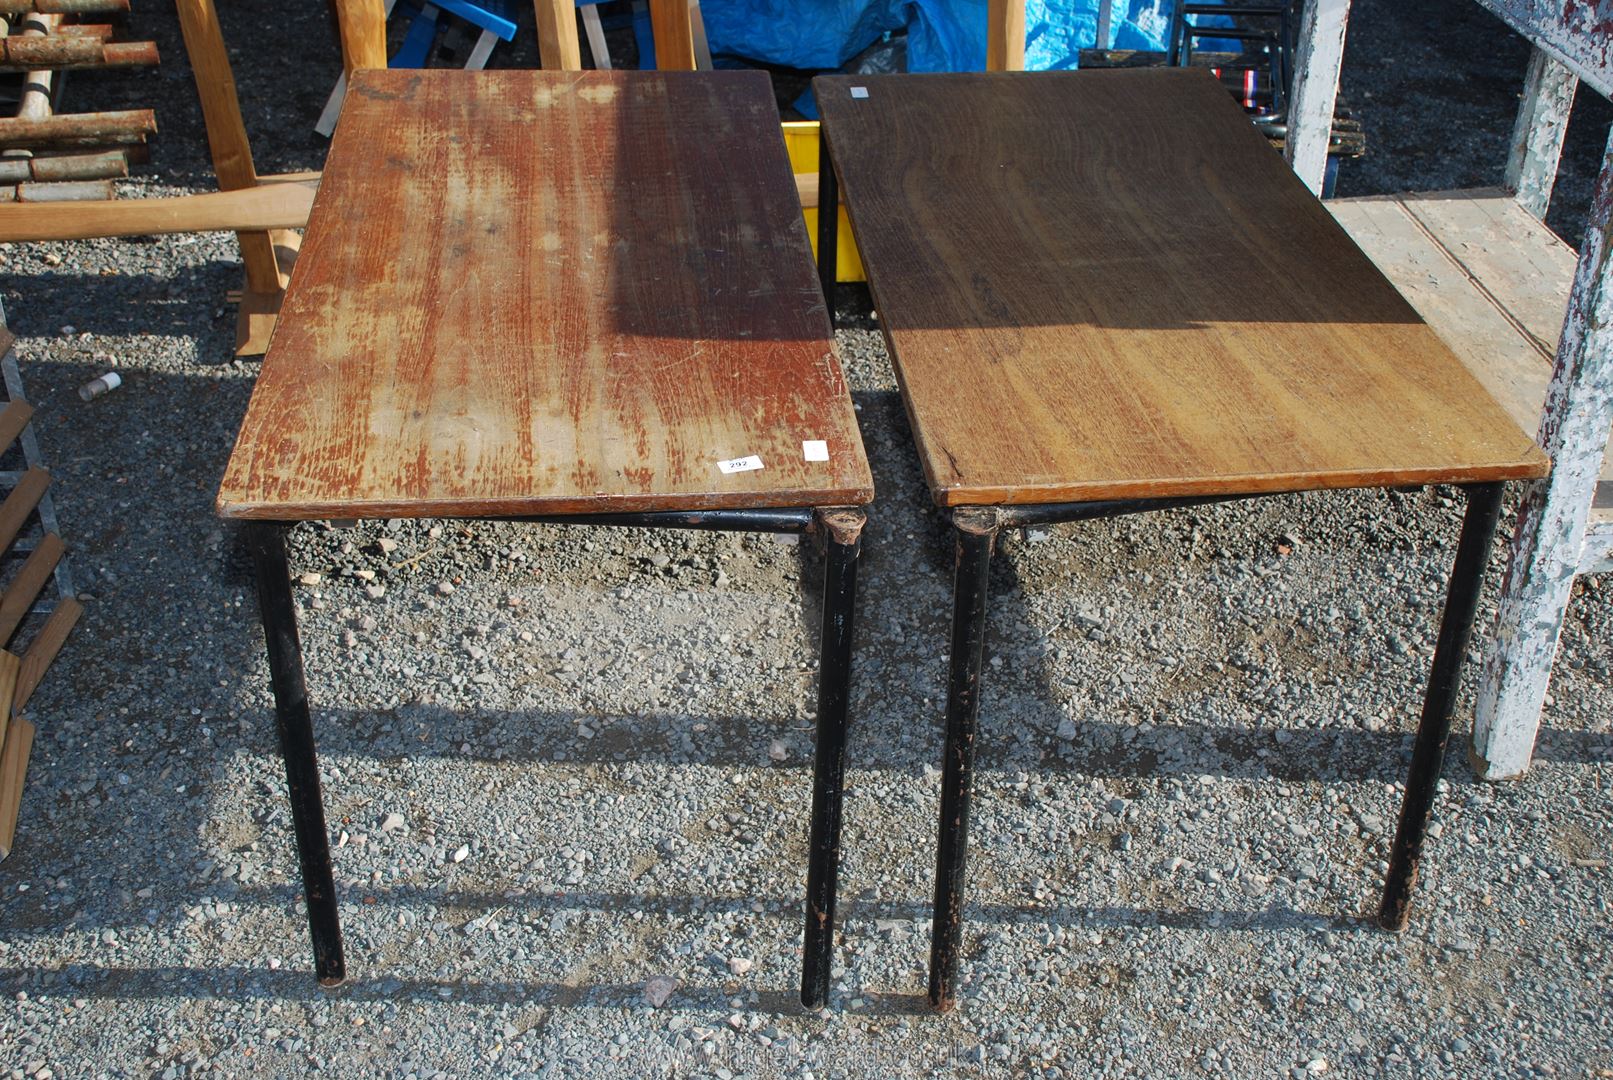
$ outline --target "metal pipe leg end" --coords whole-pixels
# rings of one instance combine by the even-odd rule
[[[1378,918],[1379,925],[1392,932],[1404,931],[1408,923],[1412,896],[1418,877],[1460,683],[1461,671],[1470,639],[1503,494],[1502,483],[1485,483],[1467,488],[1469,501],[1450,578],[1434,656],[1414,746]]]
[[[952,512],[956,547],[951,653],[946,714],[945,756],[943,762],[931,947],[929,1001],[940,1012],[954,1007],[963,923],[967,838],[992,551],[999,527],[997,511],[988,507],[964,507]]]
[[[858,560],[865,514],[858,508],[825,508],[815,514],[814,532],[823,539],[826,551],[820,649],[818,709],[810,831],[800,1000],[807,1009],[823,1008],[828,999],[833,963],[845,757],[849,712]]]

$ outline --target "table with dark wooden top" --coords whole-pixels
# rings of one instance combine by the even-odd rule
[[[838,198],[846,203],[932,495],[956,526],[957,560],[930,983],[931,1000],[944,1007],[954,995],[962,917],[965,843],[982,659],[989,562],[998,530],[1307,489],[1459,484],[1470,494],[1379,916],[1385,926],[1403,928],[1504,481],[1544,476],[1548,460],[1405,302],[1205,71],[1169,69],[1067,73],[819,77],[813,84],[825,126],[819,215],[832,222]],[[820,267],[834,265],[833,236],[820,233]]]
[[[220,514],[248,521],[318,976],[333,985],[345,972],[284,538],[290,524],[313,519],[437,516],[812,534],[827,549],[802,998],[821,1005],[829,979],[856,565],[871,478],[814,268],[768,76],[760,72],[691,73],[359,71],[347,97],[291,284],[217,500]]]

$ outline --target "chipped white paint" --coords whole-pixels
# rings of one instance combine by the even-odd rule
[[[1349,9],[1349,0],[1313,0],[1305,5],[1301,24],[1289,112],[1285,156],[1294,171],[1314,193],[1320,195],[1325,177],[1327,152],[1330,139]]]
[[[1549,53],[1580,79],[1606,97],[1613,97],[1613,0],[1477,0],[1480,4],[1494,13],[1537,47]]]
[[[1613,572],[1613,507],[1593,511],[1586,532],[1584,545],[1582,549],[1579,572],[1583,574],[1607,572]]]
[[[1514,126],[1505,176],[1505,184],[1522,207],[1538,219],[1545,218],[1554,185],[1577,80],[1570,70],[1536,47],[1531,53],[1521,102]]]
[[[1613,422],[1613,261],[1609,238],[1613,230],[1613,140],[1610,136],[1592,204],[1538,439],[1555,464],[1550,477],[1531,486],[1520,511],[1495,631],[1488,646],[1475,721],[1472,750],[1476,765],[1486,780],[1516,777],[1527,771],[1568,600],[1583,556],[1591,505]]]

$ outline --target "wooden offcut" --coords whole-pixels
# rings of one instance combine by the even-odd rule
[[[863,504],[871,496],[871,480],[809,250],[769,80],[764,73],[363,71],[355,75],[329,155],[297,270],[218,496],[221,514],[280,520]],[[826,441],[829,461],[805,461],[802,442]],[[756,456],[760,470],[723,472],[718,463]]]
[[[697,69],[694,35],[689,0],[648,0],[653,38],[655,44],[657,68],[662,71],[692,71]]]
[[[1264,141],[1210,73],[1189,69],[981,75],[819,77],[815,92],[932,493],[941,505],[1090,501],[1540,477],[1549,463]]]
[[[136,109],[65,115],[50,115],[35,119],[16,117],[0,119],[0,148],[44,149],[86,147],[99,147],[111,144],[137,144],[158,130],[153,110]]]
[[[32,406],[24,400],[14,400],[7,403],[4,409],[0,411],[0,450],[10,447],[30,420],[33,414]],[[0,355],[10,349],[14,340],[8,330],[0,330]]]
[[[29,556],[16,576],[0,596],[0,644],[8,644],[36,602],[59,562],[64,550],[62,542],[56,534],[48,532]]]
[[[224,230],[275,232],[305,226],[318,185],[317,174],[314,180],[299,179],[288,183],[268,183],[272,178],[261,178],[259,186],[242,190],[154,199],[133,199],[67,206],[42,205],[25,207],[0,205],[0,242],[62,240]]]
[[[0,0],[0,15],[21,15],[33,12],[44,14],[71,15],[94,14],[115,14],[127,12],[130,6],[129,0]]]
[[[0,38],[0,70],[22,71],[109,67],[150,66],[160,62],[155,42],[105,42],[89,36],[77,36],[57,33],[42,37]]]
[[[27,470],[17,485],[0,504],[0,553],[10,549],[29,517],[35,510],[50,481],[50,474],[45,469],[35,467]]]
[[[17,675],[11,709],[14,714],[20,714],[64,644],[83,611],[81,603],[71,598],[62,598],[46,619],[45,624],[33,638],[23,655]]]
[[[16,656],[6,650],[0,650],[0,705],[14,701],[15,690],[20,680],[21,664]],[[0,707],[0,752],[3,752],[10,731],[12,717],[21,712],[10,707]]]
[[[576,6],[573,0],[534,0],[541,66],[546,70],[578,71],[582,69],[580,46],[576,28]],[[596,67],[609,68],[608,55],[601,64],[596,52]]]
[[[220,188],[225,192],[252,190],[260,185],[240,109],[235,84],[213,0],[177,0],[176,6],[203,113],[209,147]],[[281,252],[295,252],[297,240],[266,230],[237,229],[237,237],[245,272],[243,295],[237,311],[236,350],[238,355],[259,355],[264,351],[290,274],[291,260],[281,258]],[[371,4],[344,0],[343,7],[368,10]]]
[[[0,746],[0,859],[6,858],[13,849],[18,824],[20,807],[27,766],[34,735],[34,725],[19,716],[10,725],[4,744]]]

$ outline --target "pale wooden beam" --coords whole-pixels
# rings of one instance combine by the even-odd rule
[[[1545,217],[1553,190],[1570,113],[1578,81],[1571,71],[1538,48],[1531,51],[1520,107],[1516,117],[1505,173],[1505,184],[1522,207],[1538,219]]]
[[[1305,5],[1300,30],[1284,155],[1295,172],[1315,194],[1320,195],[1325,178],[1327,153],[1330,140],[1350,4],[1348,0],[1312,0]]]
[[[541,64],[544,70],[582,70],[581,55],[573,0],[534,0]]]
[[[696,71],[696,61],[692,28],[688,0],[649,0],[652,29],[655,44],[657,69],[665,71],[675,70]]]
[[[1490,638],[1478,696],[1472,740],[1474,765],[1486,780],[1516,778],[1528,769],[1573,582],[1584,564],[1587,527],[1613,420],[1613,207],[1613,140],[1610,136],[1594,194],[1537,441],[1554,462],[1551,476],[1530,486],[1520,507],[1494,633]]]
[[[249,189],[154,199],[133,199],[71,204],[0,204],[0,242],[51,241],[203,231],[265,232],[305,227],[318,184],[318,173],[313,178],[286,182],[267,182]]]
[[[200,99],[206,131],[219,186],[224,191],[248,190],[259,186],[222,33],[212,0],[175,0],[184,40]],[[296,237],[272,235],[269,231],[245,230],[236,232],[245,269],[246,284],[237,313],[237,355],[260,355],[264,349],[289,276],[290,259],[298,241]],[[288,256],[282,265],[281,251]]]
[[[343,54],[344,73],[350,81],[353,71],[368,68],[385,68],[388,62],[386,32],[387,12],[382,0],[334,0]]]
[[[986,70],[991,71],[1020,71],[1024,70],[1025,44],[1025,0],[988,0],[988,28]]]

